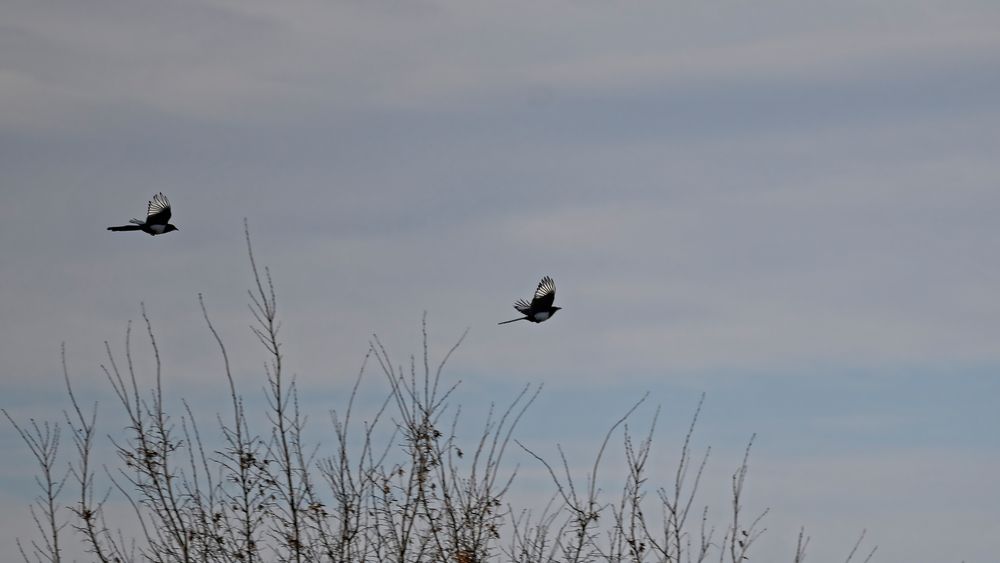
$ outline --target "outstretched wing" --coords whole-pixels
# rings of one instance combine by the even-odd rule
[[[554,282],[551,277],[545,275],[542,279],[537,288],[530,306],[535,310],[545,310],[551,307],[554,302],[556,288]]]
[[[155,195],[148,204],[146,224],[152,225],[156,224],[160,225],[164,225],[168,223],[171,217],[171,207],[169,201],[161,192]]]
[[[527,301],[523,299],[519,299],[514,303],[514,308],[523,314],[527,315],[529,313],[531,306]]]

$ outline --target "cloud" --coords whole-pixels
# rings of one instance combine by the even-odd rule
[[[778,435],[786,425],[814,432],[786,435],[771,452],[780,463],[797,447],[876,449],[865,430],[889,426],[892,440],[931,450],[971,434],[982,442],[982,455],[941,450],[956,462],[914,473],[917,485],[940,486],[934,471],[963,483],[979,477],[960,467],[964,456],[987,465],[997,446],[975,431],[990,419],[955,416],[993,388],[966,389],[961,378],[995,369],[998,304],[996,155],[1000,84],[995,69],[997,8],[994,2],[851,1],[825,7],[778,0],[743,6],[668,3],[624,9],[595,3],[505,4],[418,2],[395,6],[337,2],[98,2],[8,2],[0,36],[0,319],[0,347],[5,393],[26,412],[59,412],[38,390],[59,387],[58,345],[68,341],[72,371],[99,396],[105,339],[119,349],[125,324],[145,301],[162,346],[170,390],[213,391],[222,365],[196,304],[202,292],[249,392],[260,386],[263,357],[250,332],[245,290],[251,284],[242,238],[242,218],[249,217],[260,262],[273,267],[290,369],[324,401],[352,379],[374,331],[402,361],[419,346],[418,319],[428,310],[433,350],[445,348],[471,326],[450,372],[478,391],[542,380],[576,412],[605,413],[612,390],[648,388],[666,396],[706,390],[743,398],[720,410],[720,425]],[[869,489],[932,454],[893,450],[884,460],[868,450],[853,459],[802,462],[800,474],[874,470],[837,490],[847,501],[882,498]],[[103,228],[132,218],[158,190],[170,196],[180,231],[164,237],[116,236]],[[542,326],[496,326],[546,273],[557,280],[560,315]],[[939,385],[922,389],[941,404],[882,391],[870,409],[847,408],[873,391],[844,377],[857,374],[912,390],[924,372]],[[950,529],[954,541],[981,542],[975,515]],[[880,515],[881,535],[897,541],[916,521],[894,527]],[[148,348],[135,327],[143,377],[149,374]],[[787,495],[809,495],[804,476]],[[842,523],[844,543],[862,526]],[[963,505],[937,498],[949,516]],[[826,488],[811,509],[822,517]],[[930,418],[913,418],[917,404]]]
[[[46,10],[30,3],[14,3],[4,39],[7,60],[4,121],[9,124],[78,123],[94,108],[127,106],[210,121],[273,123],[289,119],[333,118],[343,111],[396,110],[473,111],[487,101],[560,96],[583,90],[591,95],[647,88],[736,87],[743,80],[783,81],[792,78],[832,86],[889,68],[949,64],[997,47],[991,23],[998,15],[989,7],[966,2],[966,10],[938,10],[933,3],[896,11],[857,6],[849,9],[804,11],[789,3],[773,3],[765,10],[723,12],[705,7],[657,6],[611,11],[594,6],[517,4],[501,7],[424,3],[390,9],[345,3],[301,2],[279,8],[259,2],[124,3],[109,0],[82,11],[70,1]]]
[[[994,455],[942,449],[895,451],[845,458],[820,457],[797,460],[760,460],[752,466],[750,479],[755,498],[766,499],[772,510],[768,526],[771,531],[784,530],[789,542],[797,526],[804,525],[815,539],[810,557],[830,558],[847,553],[862,528],[867,528],[868,546],[878,545],[878,556],[888,561],[902,561],[927,558],[936,560],[988,558],[988,546],[956,540],[969,532],[991,534],[997,531],[987,499],[996,496],[988,476],[999,461]],[[783,495],[786,490],[796,490],[794,497]]]

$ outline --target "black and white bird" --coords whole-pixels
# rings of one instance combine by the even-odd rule
[[[551,277],[546,276],[540,281],[530,305],[526,300],[522,299],[515,302],[514,308],[526,316],[498,323],[499,324],[505,324],[521,320],[528,320],[535,323],[540,323],[552,317],[561,308],[553,306],[556,288],[554,282]]]
[[[152,200],[148,204],[146,220],[132,219],[129,225],[107,227],[111,231],[131,231],[140,230],[154,236],[173,231],[179,230],[177,227],[169,223],[171,216],[171,207],[169,201],[161,192],[153,196]]]

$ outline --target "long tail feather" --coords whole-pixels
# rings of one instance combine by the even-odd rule
[[[506,321],[500,322],[499,321],[498,325],[506,324],[521,320],[526,320],[529,318],[527,317],[522,317],[520,318],[514,319]]]
[[[123,226],[118,226],[108,227],[107,230],[112,231],[133,231],[140,230],[140,226],[136,225],[125,225]]]

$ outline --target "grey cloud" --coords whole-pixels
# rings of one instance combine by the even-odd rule
[[[353,376],[373,330],[401,355],[418,348],[415,327],[427,309],[435,344],[443,347],[470,325],[470,338],[455,359],[455,370],[479,386],[500,379],[591,389],[623,381],[700,387],[719,372],[751,378],[768,370],[837,382],[822,365],[904,370],[925,364],[963,370],[996,365],[997,304],[997,127],[1000,123],[995,3],[851,2],[821,7],[789,2],[720,7],[666,3],[629,11],[591,3],[489,5],[442,2],[408,4],[229,2],[166,3],[98,1],[87,4],[18,2],[6,4],[0,50],[0,344],[5,389],[51,385],[59,341],[68,340],[81,376],[96,376],[105,338],[119,343],[124,324],[145,301],[168,354],[172,382],[193,387],[220,362],[196,306],[201,291],[247,381],[258,381],[261,359],[249,332],[244,290],[250,282],[242,241],[242,218],[249,216],[260,260],[274,268],[291,364],[305,384],[339,384]],[[557,280],[560,316],[541,327],[495,327],[512,313],[511,303],[547,273]],[[116,236],[103,228],[140,214],[148,197],[160,190],[171,198],[180,232],[163,237]],[[765,382],[762,389],[780,396],[782,384]]]

